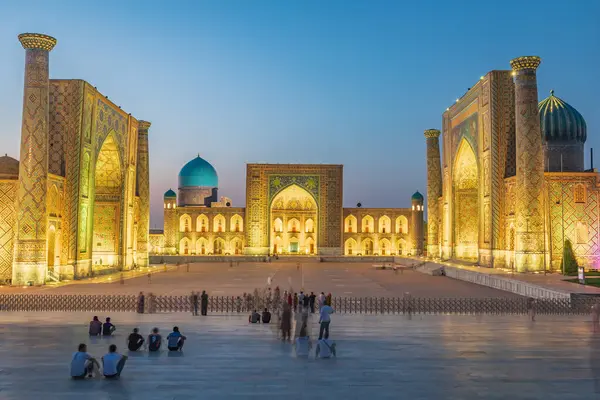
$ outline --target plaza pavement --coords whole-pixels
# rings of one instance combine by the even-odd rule
[[[279,286],[282,290],[291,287],[298,292],[303,288],[307,291],[331,293],[335,296],[350,297],[375,296],[380,297],[400,297],[409,291],[413,297],[457,298],[462,297],[480,298],[501,297],[519,297],[514,294],[470,283],[439,276],[432,276],[409,270],[395,272],[390,269],[378,270],[373,267],[373,263],[303,262],[298,270],[296,262],[278,261],[269,263],[259,262],[247,262],[231,265],[226,262],[212,262],[189,264],[189,271],[186,265],[171,266],[166,273],[161,265],[149,270],[154,271],[150,283],[144,271],[120,284],[118,274],[96,279],[93,284],[86,281],[79,281],[64,285],[54,286],[22,288],[0,288],[0,293],[35,293],[40,292],[61,294],[136,294],[142,291],[165,295],[188,295],[192,291],[206,290],[209,295],[220,296],[237,296],[266,286],[268,277],[271,277],[272,287]]]
[[[541,317],[533,323],[525,317],[423,316],[416,317],[359,315],[333,315],[331,332],[338,345],[337,359],[315,360],[313,351],[308,359],[295,357],[291,345],[278,340],[274,325],[249,325],[246,316],[221,316],[193,317],[188,314],[164,314],[156,315],[124,313],[110,315],[117,327],[116,335],[108,339],[90,339],[87,335],[89,313],[0,313],[0,398],[4,400],[55,399],[178,399],[421,399],[594,399],[600,396],[593,385],[600,375],[600,335],[593,330],[589,319],[581,317]],[[131,353],[120,381],[109,381],[99,378],[83,381],[71,381],[68,376],[71,357],[79,342],[88,342],[90,354],[101,357],[111,342],[124,349],[126,335],[136,326],[145,334],[155,325],[166,335],[173,325],[178,325],[188,338],[182,354],[161,353],[151,357],[147,352]],[[317,330],[316,319],[310,322],[313,340]]]

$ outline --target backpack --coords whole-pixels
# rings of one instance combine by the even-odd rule
[[[158,351],[160,348],[161,343],[161,339],[160,335],[155,334],[151,334],[149,338],[149,351]]]

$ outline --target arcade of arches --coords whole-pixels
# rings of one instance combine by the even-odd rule
[[[394,209],[353,209],[344,219],[344,254],[349,256],[394,255],[411,254],[409,224],[410,210]]]

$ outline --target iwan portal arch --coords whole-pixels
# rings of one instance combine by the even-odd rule
[[[454,164],[453,173],[454,205],[454,218],[455,222],[454,241],[455,245],[454,252],[456,258],[468,261],[478,261],[479,235],[479,197],[478,193],[479,183],[479,171],[476,156],[470,144],[463,138],[458,149]]]

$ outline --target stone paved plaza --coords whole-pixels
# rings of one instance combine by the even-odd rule
[[[102,284],[83,281],[57,287],[31,288],[0,288],[0,292],[21,292],[32,293],[40,291],[56,293],[100,294],[108,293],[136,294],[140,291],[151,292],[158,294],[186,295],[193,291],[207,290],[209,295],[224,296],[236,296],[266,285],[268,277],[272,277],[272,287],[279,286],[283,289],[291,287],[300,292],[303,281],[306,291],[331,293],[336,296],[349,297],[372,296],[403,296],[406,291],[417,297],[443,297],[447,298],[466,297],[478,298],[491,297],[516,297],[516,295],[506,292],[444,277],[426,275],[411,270],[395,273],[391,269],[378,270],[373,267],[373,263],[322,263],[314,262],[302,262],[300,270],[295,262],[254,263],[250,262],[241,263],[232,267],[226,262],[202,263],[190,264],[188,273],[185,264],[164,273],[162,267],[149,268],[154,272],[150,283],[146,275],[125,280],[123,285],[119,283],[118,275],[113,275],[110,281],[106,277],[96,280]]]
[[[0,329],[0,398],[4,400],[45,399],[229,399],[233,398],[340,399],[591,399],[600,396],[594,392],[594,379],[600,375],[600,334],[595,334],[587,317],[541,317],[535,323],[520,317],[421,316],[410,318],[398,316],[333,315],[332,336],[338,342],[338,359],[315,360],[312,353],[309,359],[295,358],[290,344],[279,342],[274,325],[249,325],[245,316],[221,316],[195,317],[185,314],[142,315],[127,313],[111,315],[117,327],[116,335],[110,339],[89,339],[87,333],[88,313],[2,313]],[[139,327],[144,334],[157,325],[165,335],[175,323],[188,338],[183,354],[170,355],[164,352],[152,357],[145,352],[131,354],[120,381],[105,381],[102,377],[84,381],[71,381],[68,377],[70,359],[79,342],[89,342],[89,352],[100,358],[111,342],[124,349],[126,335],[134,327]],[[311,323],[313,339],[318,329],[314,318]]]

